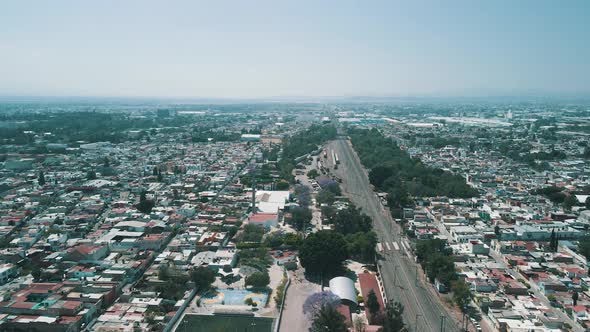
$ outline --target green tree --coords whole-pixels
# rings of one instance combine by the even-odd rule
[[[311,169],[311,170],[307,172],[307,177],[311,179],[314,179],[319,176],[319,174],[317,170],[315,169]]]
[[[345,240],[341,234],[333,231],[319,231],[310,235],[305,239],[300,247],[299,255],[302,266],[306,269],[306,272],[314,273],[318,273],[326,275],[337,271],[348,257]]]
[[[246,305],[256,307],[257,305],[257,303],[251,298],[247,298],[244,302]]]
[[[87,180],[93,180],[97,178],[96,172],[93,170],[89,170],[87,173]]]
[[[579,240],[578,245],[578,252],[585,257],[585,258],[590,260],[590,236],[586,236]]]
[[[550,240],[549,247],[552,252],[557,252],[559,244],[559,238],[557,232],[556,234],[554,229],[553,229],[550,236]]]
[[[136,208],[141,212],[145,214],[149,214],[155,205],[155,202],[152,200],[148,200],[146,197],[146,193],[145,191],[140,194],[140,200],[139,204],[136,205]]]
[[[574,291],[572,295],[572,297],[573,305],[576,306],[579,298],[579,296],[578,292]]]
[[[158,275],[158,279],[161,280],[167,280],[170,278],[169,269],[167,265],[166,264],[162,264],[159,266]]]
[[[433,282],[437,279],[445,285],[449,285],[451,281],[455,279],[455,270],[454,261],[451,255],[451,251],[446,246],[446,242],[439,239],[431,239],[427,240],[419,240],[416,244],[416,256],[419,262],[420,262],[430,281]]]
[[[571,194],[566,197],[565,198],[563,202],[564,208],[569,211],[571,211],[572,207],[576,205],[577,205],[578,201],[575,195]]]
[[[554,186],[551,186],[543,188],[532,191],[533,194],[542,195],[543,195],[550,199],[553,203],[558,204],[563,203],[566,197],[566,196],[562,191],[562,189]]]
[[[590,209],[590,196],[586,198],[585,203],[585,207],[586,209]]]
[[[194,283],[199,292],[203,292],[210,289],[212,284],[215,280],[215,272],[210,269],[206,267],[200,267],[195,268],[197,269],[192,270],[190,275],[191,279]]]
[[[455,279],[455,270],[454,259],[450,256],[445,255],[438,253],[431,255],[424,266],[425,267],[425,271],[430,281],[433,282],[437,279],[442,283],[446,285],[449,285],[451,281]]]
[[[40,267],[39,266],[35,264],[36,265],[33,265],[31,272],[31,274],[35,281],[40,281],[42,275],[42,271]]]
[[[264,237],[263,245],[266,247],[274,249],[278,248],[283,245],[284,241],[285,235],[278,232],[273,232],[275,233],[271,233]]]
[[[312,219],[312,213],[310,209],[306,207],[297,207],[292,209],[291,213],[292,217],[291,218],[290,223],[295,229],[299,231],[303,231],[310,223]]]
[[[269,272],[263,271],[265,272],[256,272],[245,278],[245,284],[248,285],[252,286],[256,288],[264,288],[268,286],[270,282],[270,277],[268,273]]]
[[[334,230],[345,235],[354,233],[363,232],[369,232],[372,228],[372,219],[368,216],[361,213],[360,209],[357,209],[355,206],[351,205],[347,208],[339,211],[332,217],[327,222],[334,225]]]
[[[326,181],[321,181],[321,185],[322,189],[330,191],[330,192],[336,196],[341,196],[342,194],[339,184],[336,181],[332,180],[324,180]]]
[[[276,190],[288,190],[290,185],[289,184],[287,181],[281,180],[276,183]]]
[[[44,173],[43,171],[40,171],[38,177],[38,183],[40,186],[44,186],[46,182],[45,178]]]
[[[303,239],[300,235],[293,233],[288,233],[284,235],[283,241],[284,245],[296,247],[299,247],[302,243]]]
[[[463,281],[459,280],[452,283],[451,289],[453,293],[453,300],[462,312],[465,313],[467,309],[467,305],[469,304],[471,296],[470,287]]]
[[[371,170],[369,174],[369,179],[372,184],[379,188],[382,187],[383,183],[393,174],[395,170],[390,166],[381,165],[371,169]]]
[[[500,226],[498,225],[497,224],[494,228],[494,232],[497,238],[500,239],[501,239],[501,235],[502,235]]]
[[[325,189],[321,189],[318,193],[316,197],[316,201],[318,205],[325,204],[331,205],[334,203],[335,199],[335,195],[330,191]]]
[[[425,261],[432,255],[436,253],[448,253],[445,241],[440,239],[429,239],[427,240],[421,240],[417,241],[416,246],[416,255],[419,262]]]
[[[404,310],[404,308],[402,304],[398,302],[389,302],[386,306],[385,314],[383,316],[382,322],[383,326],[380,332],[403,332],[407,331],[405,324],[402,317]]]
[[[378,314],[380,310],[380,306],[376,295],[374,291],[372,289],[367,296],[366,304],[370,314],[371,318],[374,318]]]
[[[346,326],[345,317],[341,314],[336,309],[333,305],[328,304],[324,304],[315,312],[312,318],[312,324],[309,332],[348,332],[348,327]]]
[[[239,236],[239,240],[242,242],[249,242],[260,243],[264,235],[265,231],[264,227],[259,226],[259,225],[252,224],[249,224],[245,225],[242,232]]]
[[[372,231],[367,232],[358,232],[353,234],[349,234],[344,237],[347,243],[347,250],[350,257],[358,260],[364,262],[370,262],[375,259],[376,251],[377,239],[376,234]]]

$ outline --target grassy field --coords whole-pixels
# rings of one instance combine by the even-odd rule
[[[271,332],[272,330],[273,318],[248,316],[244,315],[221,314],[211,315],[188,315],[185,315],[183,320],[178,326],[175,332],[260,332]]]

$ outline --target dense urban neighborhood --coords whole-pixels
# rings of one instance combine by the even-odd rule
[[[439,103],[400,102],[201,104],[162,104],[131,102],[49,102],[0,103],[0,331],[78,332],[195,331],[352,331],[356,332],[447,331],[584,331],[590,328],[590,104],[517,102]]]

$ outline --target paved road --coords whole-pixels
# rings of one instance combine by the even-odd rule
[[[287,290],[282,317],[279,328],[279,331],[284,332],[295,332],[308,331],[311,326],[311,319],[303,313],[303,305],[309,296],[317,292],[321,291],[320,285],[312,283],[306,280],[303,273],[303,269],[299,268],[297,271],[289,272],[291,281],[289,288]]]
[[[401,302],[404,306],[404,319],[412,331],[441,331],[441,321],[444,321],[444,332],[450,332],[459,331],[459,327],[433,292],[431,286],[424,283],[418,270],[418,266],[405,252],[401,243],[400,230],[374,193],[368,179],[367,175],[354,151],[347,140],[336,140],[329,144],[329,149],[335,149],[341,162],[337,170],[333,171],[343,180],[342,185],[343,191],[349,195],[352,201],[374,220],[374,226],[380,242],[389,244],[389,250],[384,245],[384,253],[380,262],[383,280],[387,298],[391,301]],[[398,243],[400,250],[396,250],[392,243]]]

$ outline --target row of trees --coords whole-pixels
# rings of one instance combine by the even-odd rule
[[[0,131],[0,139],[18,145],[30,144],[34,142],[34,134],[27,134],[32,131],[36,133],[51,132],[51,136],[43,137],[49,142],[77,144],[78,141],[95,142],[108,141],[114,143],[122,142],[128,139],[127,131],[131,129],[147,129],[155,127],[179,127],[191,122],[189,117],[178,116],[156,121],[150,118],[131,117],[125,112],[67,111],[63,112],[26,112],[3,115],[7,121],[24,121],[20,128],[7,128]]]
[[[555,204],[562,204],[566,210],[571,210],[574,206],[578,205],[578,201],[574,193],[565,193],[564,188],[560,188],[555,186],[550,186],[541,188],[531,191],[532,194],[541,195],[545,196]],[[586,209],[590,209],[590,197],[584,202]]]
[[[411,158],[407,152],[403,151],[390,139],[385,137],[376,129],[350,129],[349,135],[356,150],[364,166],[370,169],[369,178],[371,183],[380,190],[389,193],[388,202],[391,208],[399,208],[411,203],[410,196],[444,196],[456,198],[465,198],[474,196],[478,194],[477,190],[469,186],[462,177],[440,169],[424,165],[420,160]]]
[[[436,279],[448,287],[456,278],[454,261],[452,257],[452,252],[446,245],[445,241],[438,239],[429,239],[425,240],[419,240],[416,244],[416,257],[424,270],[429,280],[433,283]]]
[[[453,301],[462,312],[467,311],[467,306],[471,300],[471,294],[469,286],[462,280],[458,279],[455,269],[454,260],[452,256],[452,251],[446,245],[445,241],[438,239],[429,239],[427,240],[419,240],[416,244],[416,257],[424,270],[429,280],[432,282],[436,280],[441,283],[450,288],[453,293]]]
[[[190,279],[194,284],[198,291],[202,293],[210,289],[216,277],[216,273],[212,270],[206,267],[199,267],[191,271],[188,277],[185,273],[180,273],[173,267],[165,265],[161,265],[158,272],[158,278],[164,282],[157,286],[156,289],[162,298],[175,301],[181,299],[187,289],[187,283]]]
[[[232,131],[220,130],[214,126],[207,126],[203,127],[193,127],[191,135],[191,141],[195,143],[208,142],[210,138],[214,141],[222,142],[225,141],[236,141],[240,140],[241,133]]]
[[[318,148],[318,146],[329,140],[334,139],[337,135],[337,131],[335,127],[331,125],[312,125],[307,129],[296,134],[288,138],[283,141],[283,150],[281,158],[278,163],[278,167],[281,177],[291,182],[293,178],[292,172],[295,167],[295,159],[299,157],[312,152]]]

